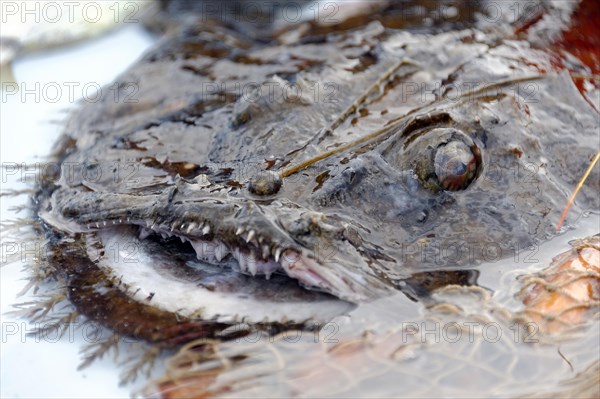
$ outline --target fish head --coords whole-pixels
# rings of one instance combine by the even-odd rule
[[[60,151],[60,173],[42,206],[42,218],[59,229],[86,234],[126,225],[143,241],[153,236],[176,237],[191,245],[199,261],[230,267],[248,276],[282,274],[305,286],[354,303],[383,296],[413,274],[421,271],[466,269],[513,255],[554,236],[560,210],[596,150],[590,144],[598,135],[598,115],[566,73],[554,69],[551,55],[520,40],[504,40],[492,32],[485,35],[474,29],[429,35],[389,30],[376,22],[317,41],[249,44],[247,39],[233,34],[226,43],[215,40],[223,31],[215,30],[209,38],[183,36],[164,43],[120,78],[117,93],[128,94],[127,82],[135,82],[136,102],[115,102],[112,91],[95,104],[86,104],[67,126],[67,139]],[[579,212],[597,206],[597,173],[580,198]],[[189,50],[183,57],[173,55],[174,41]]]

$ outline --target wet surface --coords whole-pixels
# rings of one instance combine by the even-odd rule
[[[168,364],[169,373],[143,390],[144,395],[171,398],[190,396],[259,397],[345,397],[350,393],[358,397],[563,397],[594,397],[598,395],[599,363],[598,342],[600,327],[596,306],[583,311],[581,323],[562,324],[562,330],[549,334],[541,320],[527,317],[528,312],[518,292],[526,287],[526,280],[546,270],[558,251],[568,250],[575,238],[596,232],[600,215],[594,214],[580,220],[575,231],[570,231],[541,246],[524,251],[512,258],[485,264],[479,270],[479,287],[454,285],[439,289],[416,304],[401,294],[359,306],[347,316],[335,318],[318,333],[291,331],[274,337],[254,336],[213,347],[210,343],[194,342],[183,348]]]
[[[313,23],[274,27],[268,24],[234,26],[221,20],[204,25],[184,24],[118,79],[121,94],[128,95],[126,82],[137,82],[136,102],[117,103],[108,97],[83,107],[72,117],[54,154],[62,169],[44,178],[36,196],[42,232],[56,250],[48,261],[51,274],[73,290],[68,294],[78,312],[121,333],[170,347],[200,338],[220,339],[235,319],[250,322],[249,333],[272,333],[301,327],[304,321],[331,322],[341,347],[315,348],[306,334],[292,347],[223,342],[218,361],[233,361],[218,378],[240,382],[227,388],[232,395],[265,394],[264,388],[276,384],[275,396],[345,395],[350,379],[360,395],[397,396],[395,373],[404,373],[403,391],[408,396],[466,395],[463,382],[479,377],[469,391],[501,395],[529,394],[532,380],[554,392],[555,382],[597,367],[595,335],[571,337],[559,346],[563,357],[555,357],[557,344],[523,345],[521,303],[515,297],[517,272],[532,273],[531,267],[519,268],[535,255],[538,247],[559,241],[555,225],[568,196],[597,150],[598,114],[589,100],[597,93],[593,67],[572,57],[566,70],[555,59],[568,59],[546,39],[529,40],[527,35],[550,29],[549,22],[567,19],[571,9],[548,4],[540,16],[492,23],[463,13],[479,9],[454,7],[460,18],[448,24],[431,19],[426,27],[394,13],[405,3],[383,4],[349,17],[341,24]],[[506,333],[498,342],[482,337],[432,343],[417,341],[414,334],[399,344],[397,335],[422,324],[480,323],[478,335],[490,325]],[[578,221],[587,234],[596,234],[599,180],[595,170],[580,195],[572,215],[592,211],[592,217]],[[336,375],[326,387],[308,372],[331,364]],[[322,300],[340,307],[322,316],[310,314],[311,304]],[[174,281],[192,283],[186,298],[171,299]],[[378,365],[358,373],[337,363],[362,364],[366,355]],[[228,294],[231,306],[217,300],[202,307],[205,292]],[[135,270],[127,264],[129,243],[135,250]],[[158,283],[141,281],[155,273],[169,278]],[[272,312],[266,303],[273,299],[286,304]],[[266,350],[278,357],[275,363],[263,360]],[[572,375],[561,372],[566,355]],[[120,257],[105,256],[116,245]],[[433,3],[418,4],[427,15]],[[198,355],[211,358],[214,346]],[[153,265],[143,272],[139,263]],[[350,302],[360,305],[352,312]]]

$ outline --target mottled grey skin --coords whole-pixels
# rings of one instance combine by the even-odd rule
[[[322,281],[316,288],[355,303],[387,294],[397,283],[415,272],[445,268],[467,269],[552,238],[561,211],[571,191],[596,152],[599,125],[597,113],[584,99],[566,73],[553,70],[550,55],[513,38],[508,25],[488,28],[485,34],[473,29],[428,35],[389,29],[374,21],[359,28],[319,35],[298,31],[299,39],[290,43],[269,30],[270,40],[255,40],[242,31],[211,22],[185,29],[162,40],[161,44],[116,80],[124,84],[118,93],[108,91],[98,103],[85,104],[67,126],[65,144],[58,151],[62,164],[62,178],[42,196],[41,215],[54,229],[85,233],[116,224],[159,227],[190,238],[219,239],[232,248],[253,246],[272,258],[278,250],[292,249],[315,261],[312,270]],[[435,150],[452,136],[474,144],[482,154],[475,179],[463,190],[443,190],[434,169]],[[283,179],[282,188],[270,195],[254,195],[247,187],[267,170],[278,172],[386,127],[386,134],[331,155]],[[571,215],[597,206],[598,176],[596,172],[583,190]],[[302,88],[301,98],[281,97],[283,83]],[[367,99],[346,117],[338,118],[365,95]],[[311,283],[301,275],[293,276],[310,287]],[[390,79],[380,78],[393,69]]]

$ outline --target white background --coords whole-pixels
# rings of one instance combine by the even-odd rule
[[[0,135],[1,161],[4,165],[25,162],[30,163],[41,162],[62,130],[61,122],[83,94],[82,89],[87,83],[89,87],[108,84],[138,58],[153,43],[154,38],[138,25],[130,25],[93,40],[58,50],[35,54],[18,60],[13,65],[13,73],[20,91],[9,95],[7,90],[0,92],[2,99],[0,106]],[[95,398],[129,397],[132,387],[118,388],[119,372],[111,358],[96,362],[90,367],[80,372],[76,371],[80,358],[79,350],[85,343],[81,334],[75,333],[55,343],[52,339],[36,342],[35,337],[26,336],[27,323],[6,315],[14,303],[28,301],[28,297],[16,298],[17,293],[25,286],[23,267],[25,263],[17,262],[0,268],[0,280],[2,335],[0,365],[0,398],[22,397]],[[2,197],[0,219],[4,221],[18,216],[25,217],[25,212],[16,215],[8,209],[12,206],[25,203],[28,198],[22,196],[15,198]],[[2,190],[19,187],[18,178],[22,174],[8,175],[7,169],[2,169]],[[73,89],[76,98],[70,98],[69,82],[77,82],[81,85]],[[3,243],[3,256],[8,244],[15,241],[7,237]]]

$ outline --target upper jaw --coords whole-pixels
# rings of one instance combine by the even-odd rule
[[[235,259],[239,270],[244,273],[269,277],[274,272],[284,273],[297,280],[307,288],[321,290],[342,299],[355,303],[369,300],[389,291],[390,287],[372,273],[370,267],[353,245],[339,237],[343,226],[326,224],[325,215],[284,205],[262,207],[248,200],[232,200],[228,201],[199,196],[186,200],[177,200],[173,193],[168,191],[155,195],[136,196],[96,192],[83,192],[74,189],[60,188],[54,192],[48,204],[42,204],[40,215],[46,222],[63,231],[74,233],[86,233],[116,225],[136,225],[140,227],[139,234],[144,238],[152,233],[178,237],[183,241],[190,242],[199,258],[214,264],[220,264],[227,258]],[[335,248],[334,254],[325,259],[318,258],[319,248]],[[309,240],[297,238],[303,231]],[[317,228],[319,235],[312,230]]]

